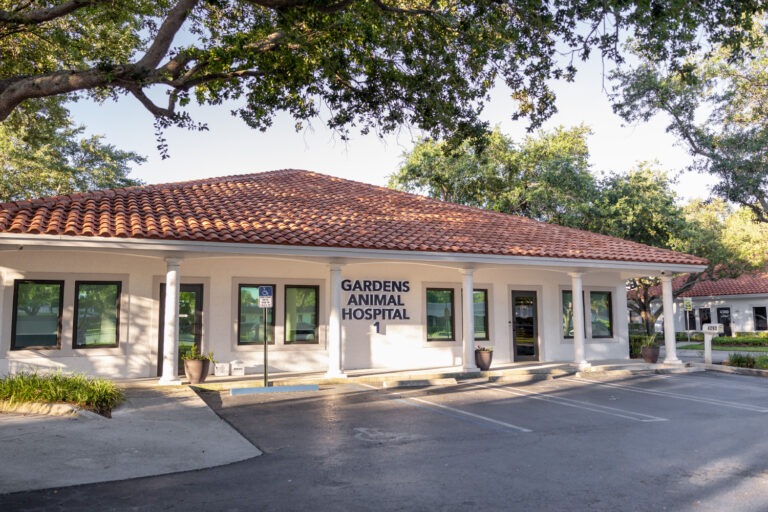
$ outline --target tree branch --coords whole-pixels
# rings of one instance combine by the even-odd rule
[[[82,8],[100,3],[108,3],[107,0],[70,0],[58,5],[45,9],[41,9],[25,12],[13,12],[0,9],[0,23],[14,24],[19,25],[34,25],[53,20],[64,16]]]
[[[174,38],[192,10],[199,2],[199,0],[180,0],[170,11],[160,27],[156,36],[152,44],[145,54],[143,58],[136,63],[136,67],[140,69],[152,69],[157,67],[163,58],[167,55]]]

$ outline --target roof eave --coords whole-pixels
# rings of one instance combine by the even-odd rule
[[[52,235],[37,235],[5,233],[0,235],[0,248],[7,250],[16,250],[26,247],[53,249],[100,250],[145,253],[158,257],[185,255],[189,257],[212,255],[230,255],[289,256],[318,258],[336,261],[353,260],[395,260],[400,261],[463,264],[468,267],[474,265],[522,265],[532,267],[557,267],[570,271],[577,269],[586,271],[598,269],[609,269],[633,275],[654,275],[663,272],[678,273],[703,271],[707,266],[693,264],[593,259],[500,255],[472,253],[389,250],[375,249],[261,244],[226,242],[161,240],[128,238],[104,238]]]

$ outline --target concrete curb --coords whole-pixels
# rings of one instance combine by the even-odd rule
[[[694,362],[690,363],[690,365],[695,368],[700,368],[707,371],[714,371],[724,373],[762,377],[768,377],[768,370],[745,368],[716,364],[710,364]]]
[[[51,403],[29,402],[20,403],[7,401],[0,401],[0,413],[31,414],[57,416],[77,416],[84,412],[91,412],[89,411],[84,411],[78,407],[71,404],[61,403]]]

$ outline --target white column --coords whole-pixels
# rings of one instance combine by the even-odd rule
[[[478,369],[475,363],[474,356],[474,307],[473,294],[474,290],[473,277],[474,269],[462,269],[461,272],[463,276],[462,310],[463,340],[463,371],[477,371]]]
[[[326,375],[328,377],[345,377],[342,366],[342,346],[341,313],[342,304],[341,295],[341,274],[343,265],[333,264],[330,268],[330,295],[331,299],[328,323],[328,338],[327,342],[328,350],[328,369]]]
[[[664,364],[683,364],[677,357],[676,352],[675,326],[674,317],[674,304],[672,282],[672,276],[664,274],[661,277],[663,301],[664,335],[665,349],[666,353],[664,361]]]
[[[579,369],[586,369],[591,366],[587,361],[585,357],[585,339],[584,335],[585,331],[584,316],[584,301],[582,273],[578,272],[569,273],[572,282],[573,322],[574,333],[573,337],[574,347],[574,361]]]
[[[165,292],[163,354],[162,375],[160,379],[160,384],[181,384],[178,375],[178,354],[179,312],[178,308],[180,289],[180,272],[181,258],[166,258],[167,267]]]

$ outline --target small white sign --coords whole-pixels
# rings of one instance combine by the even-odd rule
[[[684,307],[685,311],[693,311],[693,307],[692,300],[691,298],[684,298]]]
[[[267,296],[269,297],[259,297],[259,308],[271,308],[273,307],[273,303],[272,296]]]
[[[724,325],[722,324],[705,324],[702,326],[702,330],[706,333],[724,333]]]

